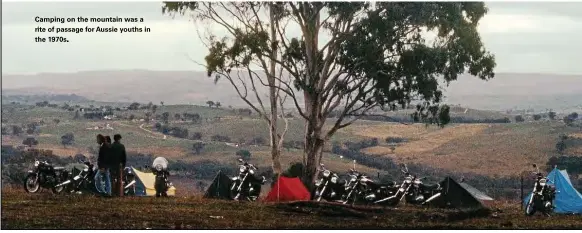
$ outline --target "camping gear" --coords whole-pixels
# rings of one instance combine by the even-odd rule
[[[260,196],[261,187],[265,182],[266,180],[264,176],[258,177],[254,174],[259,170],[254,165],[247,162],[242,159],[238,159],[239,162],[243,164],[239,166],[239,172],[238,176],[232,178],[233,183],[230,192],[231,192],[230,196],[235,200],[242,200],[255,201]]]
[[[154,196],[156,195],[155,184],[156,176],[152,173],[150,173],[142,172],[132,167],[133,172],[135,175],[135,195],[138,196]],[[176,188],[172,185],[171,184],[166,193],[169,196],[175,196]]]
[[[554,213],[567,214],[582,214],[582,196],[573,186],[569,178],[569,176],[566,170],[559,170],[555,168],[547,175],[547,183],[554,185],[556,191],[555,198],[553,202],[554,209],[553,210]],[[526,206],[528,200],[532,197],[530,192],[523,201],[523,205]]]
[[[263,201],[268,202],[275,202],[298,201],[306,201],[310,200],[310,194],[299,178],[291,178],[280,176],[273,187]]]
[[[467,183],[461,182],[459,182],[459,186],[460,185],[466,190],[474,197],[482,203],[483,205],[488,206],[495,200],[489,196],[481,191],[472,186]]]
[[[232,197],[230,196],[231,192],[232,180],[226,175],[220,171],[219,171],[217,175],[215,177],[212,183],[208,188],[203,197],[205,198],[226,199],[231,199]]]
[[[450,177],[446,177],[443,181],[440,182],[440,195],[432,200],[428,203],[432,206],[444,208],[485,208],[479,199],[474,196],[471,192],[466,189],[460,184]]]

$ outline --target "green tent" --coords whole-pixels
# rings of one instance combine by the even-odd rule
[[[484,208],[483,204],[474,196],[466,189],[460,184],[450,177],[446,177],[443,181],[440,182],[440,186],[442,187],[441,196],[434,200],[429,203],[433,206],[444,208]]]
[[[231,199],[230,189],[232,184],[232,180],[221,171],[219,171],[217,175],[215,177],[212,183],[209,187],[204,195],[204,198],[227,199]]]

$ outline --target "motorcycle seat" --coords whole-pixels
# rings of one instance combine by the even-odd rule
[[[65,167],[54,167],[54,170],[65,170]]]
[[[439,186],[439,184],[431,184],[429,185],[423,184],[423,188],[425,189],[432,190],[437,189]]]

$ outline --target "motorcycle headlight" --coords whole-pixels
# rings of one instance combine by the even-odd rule
[[[84,172],[88,172],[89,170],[87,167],[83,169]]]
[[[322,182],[321,179],[317,179],[319,180],[316,180],[315,185],[317,186],[321,185]]]
[[[250,169],[249,172],[252,176],[254,174],[254,170],[252,169]]]
[[[330,177],[328,176],[332,173],[328,170],[326,170],[323,172],[323,176],[326,177]]]
[[[336,183],[338,178],[334,176],[334,177],[331,178],[331,182],[334,183]]]
[[[410,184],[411,182],[411,180],[405,180],[405,183]]]
[[[35,161],[34,166],[37,167],[39,166],[39,161]]]
[[[246,167],[241,165],[239,168],[239,170],[241,173],[246,171]]]

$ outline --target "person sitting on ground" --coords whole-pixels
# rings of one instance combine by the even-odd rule
[[[110,150],[109,146],[107,144],[107,140],[105,136],[98,134],[97,137],[97,143],[100,145],[98,153],[98,170],[95,176],[95,182],[97,190],[104,195],[109,196],[111,195],[111,187],[110,166],[111,162]]]
[[[112,153],[112,165],[111,169],[112,173],[112,177],[115,181],[113,191],[115,195],[123,196],[123,170],[126,165],[126,151],[124,145],[120,141],[122,138],[120,134],[115,134],[113,138],[114,142],[111,147]]]

